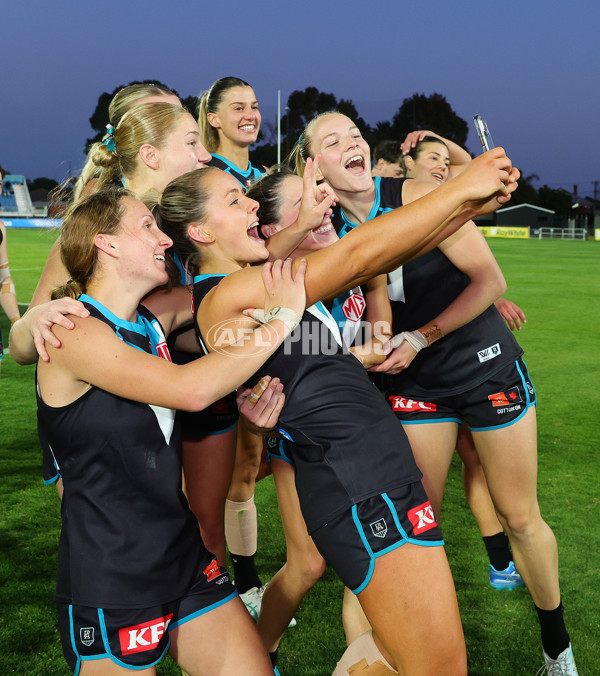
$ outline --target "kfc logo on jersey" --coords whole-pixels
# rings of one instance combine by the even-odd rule
[[[480,363],[483,363],[497,357],[501,354],[501,349],[498,343],[494,345],[479,351],[477,353]]]
[[[420,534],[437,526],[432,508],[429,501],[408,511],[408,517],[413,527],[413,531],[415,535]]]
[[[205,568],[203,572],[207,576],[207,581],[211,581],[221,576],[222,572],[216,559],[213,559],[209,565]]]
[[[172,613],[167,616],[155,619],[135,626],[119,629],[119,638],[122,654],[125,655],[147,651],[155,649],[159,643],[173,617]]]
[[[506,391],[493,394],[488,396],[488,400],[491,402],[493,407],[504,407],[523,402],[518,386],[517,388],[516,386]]]
[[[80,639],[81,643],[87,647],[91,646],[95,640],[94,631],[94,627],[87,627],[85,628],[80,628]]]
[[[342,310],[345,317],[348,321],[356,322],[360,320],[363,314],[366,305],[364,297],[360,294],[355,293],[351,293],[342,304]]]
[[[377,521],[370,524],[371,529],[374,536],[380,538],[385,538],[387,531],[387,525],[385,520],[386,519],[382,518]]]
[[[407,399],[401,396],[388,396],[388,399],[391,404],[394,411],[430,411],[435,412],[437,408],[436,404],[409,399]]]

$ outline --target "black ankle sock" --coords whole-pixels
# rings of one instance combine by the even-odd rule
[[[278,648],[274,651],[269,653],[269,656],[271,660],[272,665],[274,668],[277,664],[278,656]]]
[[[553,610],[542,610],[535,605],[540,624],[542,639],[542,645],[544,650],[548,656],[554,659],[569,646],[570,638],[565,626],[563,615],[564,609],[561,601],[557,608]]]
[[[233,566],[234,578],[235,587],[240,594],[245,592],[252,587],[261,587],[262,585],[254,561],[254,556],[243,556],[230,553]]]
[[[512,560],[512,552],[511,552],[508,538],[503,531],[491,536],[486,536],[482,538],[486,548],[491,565],[498,571],[505,570]]]

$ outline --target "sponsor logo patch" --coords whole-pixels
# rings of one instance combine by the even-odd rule
[[[172,613],[167,616],[155,619],[145,623],[125,628],[119,629],[119,638],[122,654],[125,655],[153,650],[157,647],[168,626],[172,619],[173,615]]]
[[[520,403],[523,401],[518,387],[516,386],[506,391],[493,394],[488,396],[488,400],[491,402],[493,407],[505,407]]]
[[[373,535],[380,538],[385,538],[387,531],[387,525],[385,520],[386,519],[382,518],[370,524]]]
[[[159,343],[156,347],[158,356],[168,361],[172,361],[170,353],[165,341]]]
[[[416,535],[420,534],[437,526],[432,508],[429,501],[408,511],[408,517],[413,527],[414,534]]]
[[[365,308],[365,300],[363,296],[359,294],[353,293],[342,303],[342,311],[347,320],[355,322],[360,320]]]
[[[436,404],[408,399],[401,396],[388,396],[388,399],[391,404],[394,411],[415,411],[419,410],[424,411],[430,411],[435,412],[437,408]]]
[[[480,363],[483,363],[497,357],[501,354],[501,349],[498,343],[494,345],[484,349],[477,352],[478,360],[479,358]]]
[[[221,576],[222,572],[216,559],[213,559],[209,565],[205,568],[203,572],[207,576],[207,581],[211,581]]]
[[[94,634],[94,627],[86,627],[84,628],[80,628],[80,640],[82,644],[88,647],[92,645],[95,639]]]

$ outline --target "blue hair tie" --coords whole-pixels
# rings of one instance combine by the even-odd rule
[[[102,141],[103,144],[107,146],[107,149],[111,152],[115,152],[114,133],[114,129],[111,123],[106,126],[107,132]]]

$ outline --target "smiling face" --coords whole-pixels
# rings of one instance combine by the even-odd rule
[[[370,149],[357,127],[349,118],[341,114],[333,113],[320,117],[314,124],[311,131],[310,150],[312,158],[317,154],[321,154],[320,172],[337,193],[346,192],[352,193],[368,190],[372,187]]]
[[[448,178],[448,174],[450,163],[449,152],[445,144],[433,142],[422,142],[418,147],[418,152],[415,159],[407,155],[404,159],[407,170],[407,177],[438,185],[445,182]]]
[[[205,206],[207,217],[205,221],[197,226],[198,230],[209,234],[204,240],[210,240],[210,248],[214,248],[213,253],[223,259],[233,261],[239,265],[263,261],[269,256],[264,242],[258,235],[258,220],[257,216],[258,202],[247,197],[238,181],[230,175],[215,168],[204,177],[203,182],[206,190],[210,195]]]
[[[172,180],[192,170],[204,167],[213,158],[202,144],[200,132],[197,124],[191,115],[186,114],[179,116],[167,138],[165,145],[159,150],[160,166],[166,184]]]
[[[282,181],[279,192],[281,201],[279,222],[262,226],[263,234],[269,237],[293,224],[298,216],[303,189],[303,182],[301,178],[291,174]],[[300,245],[293,251],[292,258],[300,257],[310,252],[321,249],[331,244],[339,239],[331,223],[330,216],[326,214],[321,224],[306,236]]]
[[[172,246],[172,240],[159,229],[153,216],[146,206],[134,197],[124,196],[121,203],[123,210],[118,231],[113,235],[107,236],[113,240],[114,247],[118,254],[123,273],[128,275],[137,280],[147,280],[149,290],[167,282],[165,259],[165,251]]]
[[[207,114],[208,123],[218,130],[219,136],[223,136],[237,145],[245,147],[256,142],[260,128],[261,116],[254,91],[250,86],[235,86],[226,91],[216,112]]]

